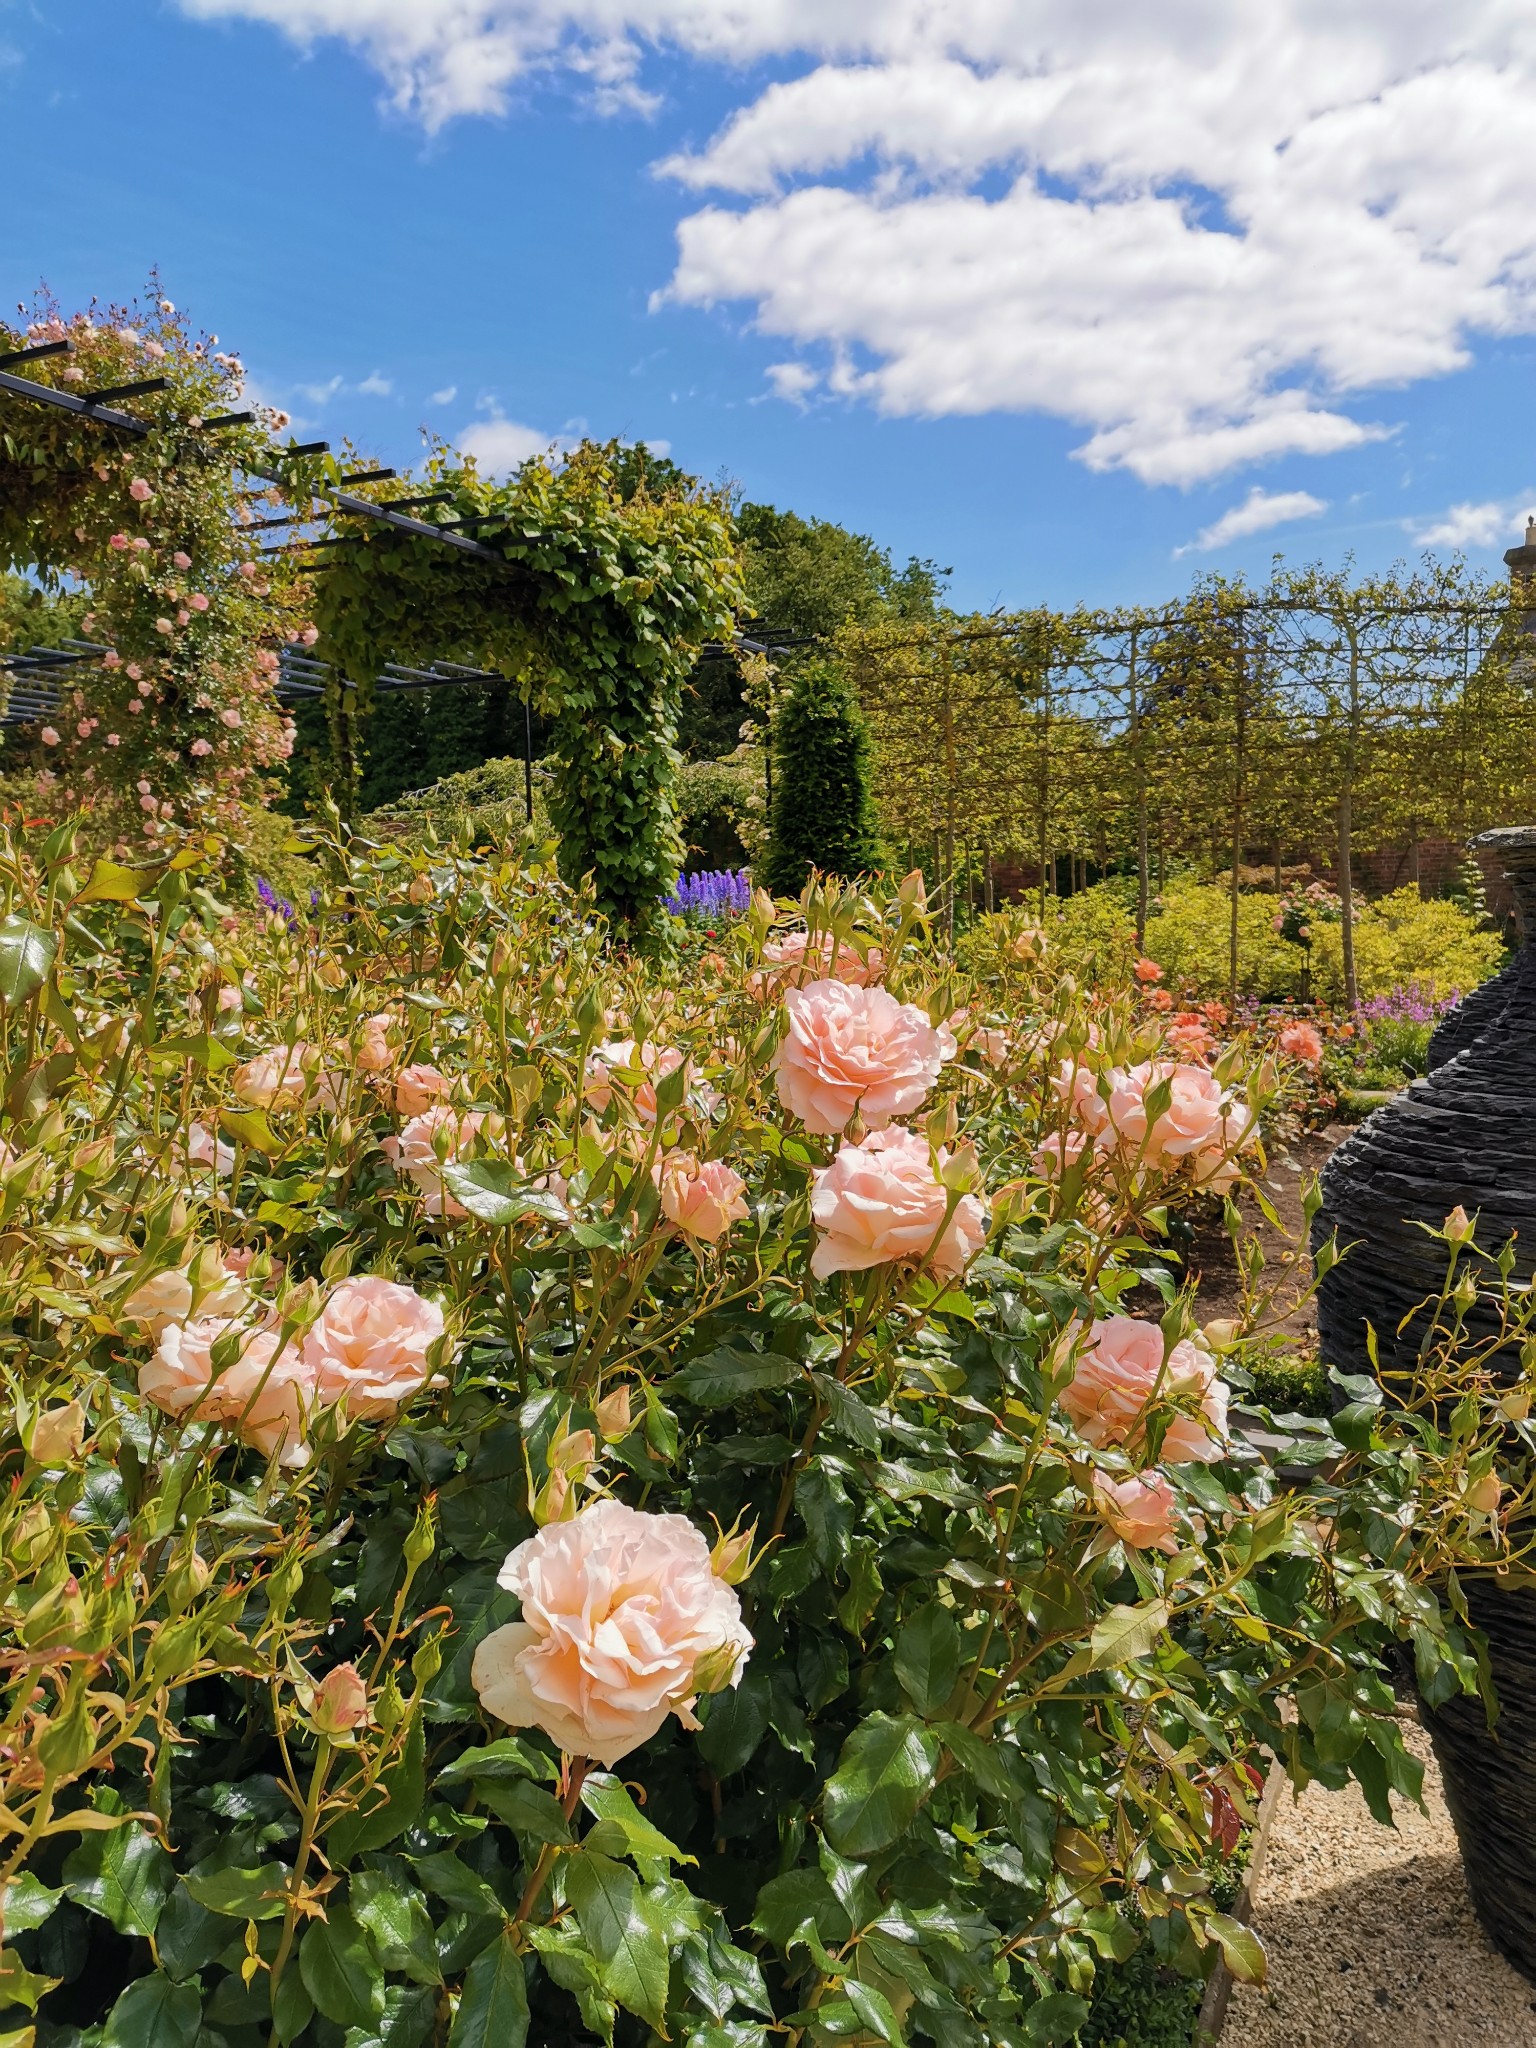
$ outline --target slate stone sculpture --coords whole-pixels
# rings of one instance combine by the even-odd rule
[[[1508,1001],[1519,972],[1520,956],[1518,951],[1501,972],[1471,992],[1435,1026],[1428,1043],[1427,1070],[1432,1073],[1472,1045],[1501,1013]]]
[[[1335,1152],[1323,1175],[1323,1207],[1313,1226],[1314,1248],[1336,1229],[1341,1246],[1354,1246],[1323,1281],[1317,1306],[1321,1356],[1344,1371],[1370,1373],[1365,1324],[1375,1329],[1382,1368],[1408,1363],[1418,1348],[1419,1326],[1397,1333],[1404,1316],[1440,1286],[1446,1249],[1416,1225],[1439,1226],[1457,1204],[1479,1215],[1478,1242],[1495,1250],[1518,1232],[1516,1278],[1530,1278],[1536,1263],[1536,945],[1536,827],[1485,833],[1474,845],[1501,860],[1515,894],[1525,941],[1506,970],[1462,1004],[1460,1048],[1371,1117]],[[1459,1699],[1423,1715],[1441,1766],[1475,1907],[1492,1940],[1525,1975],[1536,1978],[1536,1595],[1472,1581],[1466,1588],[1473,1621],[1487,1634],[1500,1715],[1492,1737],[1480,1701]],[[1472,1337],[1493,1335],[1500,1325],[1493,1303],[1478,1302],[1466,1319]]]

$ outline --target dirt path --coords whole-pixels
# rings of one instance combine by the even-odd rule
[[[1353,1126],[1336,1124],[1303,1135],[1285,1152],[1272,1152],[1263,1187],[1284,1229],[1277,1232],[1251,1200],[1244,1202],[1245,1225],[1261,1246],[1266,1257],[1265,1284],[1282,1268],[1287,1276],[1276,1305],[1285,1311],[1278,1326],[1297,1339],[1310,1339],[1317,1327],[1314,1301],[1294,1305],[1310,1276],[1303,1237],[1301,1266],[1294,1279],[1289,1276],[1295,1261],[1295,1242],[1303,1233],[1302,1193],[1304,1184],[1319,1173],[1336,1146],[1351,1133]],[[1200,1320],[1236,1314],[1240,1304],[1240,1287],[1229,1241],[1217,1217],[1200,1230],[1187,1256],[1190,1274],[1199,1276]]]
[[[1282,1791],[1254,1918],[1270,1957],[1267,1989],[1235,1988],[1220,2048],[1464,2048],[1532,2048],[1536,2041],[1536,1989],[1493,1950],[1475,1919],[1427,1738],[1415,1722],[1404,1724],[1409,1747],[1426,1763],[1426,1814],[1394,1797],[1395,1830],[1373,1821],[1357,1789],[1335,1794],[1312,1786],[1298,1803]]]

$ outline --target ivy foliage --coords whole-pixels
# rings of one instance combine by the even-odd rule
[[[433,514],[443,523],[466,519],[494,561],[378,527],[361,533],[317,583],[318,652],[344,674],[353,702],[338,704],[338,723],[366,698],[384,662],[451,658],[504,672],[548,716],[561,772],[550,808],[568,878],[591,874],[598,907],[639,939],[653,931],[684,855],[676,813],[677,725],[682,688],[703,643],[729,636],[741,594],[729,513],[708,495],[626,490],[609,450],[588,444],[557,468],[537,459],[500,484],[440,447],[425,466],[429,489],[452,494]]]

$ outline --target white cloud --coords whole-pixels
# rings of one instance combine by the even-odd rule
[[[456,439],[462,453],[473,456],[482,469],[491,475],[505,475],[515,470],[526,460],[563,445],[560,439],[518,422],[498,417],[476,423],[466,428]]]
[[[1193,541],[1175,550],[1175,556],[1180,557],[1192,552],[1212,552],[1236,541],[1293,521],[1317,516],[1328,510],[1328,502],[1304,491],[1269,493],[1256,486],[1243,501],[1231,507],[1197,535]]]
[[[457,397],[458,389],[457,385],[451,385],[439,391],[433,393],[430,398],[429,403],[437,407],[445,406],[451,404]]]
[[[373,397],[386,398],[394,394],[394,385],[392,380],[376,370],[358,384],[356,388],[359,394]]]
[[[1505,499],[1460,503],[1424,522],[1410,522],[1408,530],[1422,546],[1458,549],[1516,545],[1521,542],[1526,520],[1536,512],[1536,490]]]
[[[344,36],[378,66],[396,105],[427,123],[503,110],[513,81],[559,66],[583,76],[602,107],[645,105],[644,60],[658,47],[737,67],[764,59],[805,68],[745,102],[712,140],[661,166],[686,189],[728,195],[684,217],[667,299],[692,306],[747,304],[761,331],[790,345],[796,376],[771,372],[781,394],[802,403],[817,389],[902,416],[1041,411],[1077,425],[1083,462],[1181,486],[1283,454],[1326,454],[1389,433],[1392,417],[1365,398],[1465,367],[1479,338],[1536,331],[1536,221],[1527,192],[1529,108],[1536,81],[1536,13],[1525,0],[1272,1],[1262,10],[1207,0],[1164,0],[1138,11],[1089,8],[1072,0],[661,0],[180,0],[188,13],[264,19],[302,41]]]
[[[344,380],[339,374],[322,383],[308,383],[300,384],[296,387],[306,399],[316,406],[322,408],[344,390]]]

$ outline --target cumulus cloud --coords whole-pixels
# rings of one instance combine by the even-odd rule
[[[1317,516],[1328,510],[1328,502],[1304,491],[1271,493],[1255,486],[1246,499],[1231,507],[1198,534],[1193,541],[1175,550],[1175,558],[1191,553],[1216,551],[1233,542],[1293,521]]]
[[[462,452],[475,458],[481,469],[492,475],[506,475],[516,470],[527,460],[564,445],[560,438],[510,419],[496,417],[470,425],[457,438],[457,445]]]
[[[373,371],[355,387],[360,394],[375,397],[386,398],[392,395],[394,390],[393,381],[378,371]]]
[[[458,387],[454,384],[432,394],[429,401],[434,406],[445,406],[451,404],[457,397]]]
[[[1180,0],[1137,11],[1088,9],[1075,0],[595,0],[180,0],[188,13],[264,19],[302,41],[344,36],[376,64],[395,103],[427,123],[502,110],[513,81],[559,66],[582,76],[601,107],[644,105],[646,57],[659,49],[739,68],[762,58],[803,69],[748,98],[710,140],[668,156],[658,169],[702,201],[680,221],[678,263],[662,298],[693,307],[741,304],[792,359],[769,372],[776,392],[801,404],[818,392],[904,416],[1041,411],[1079,426],[1083,462],[1181,486],[1281,455],[1325,455],[1391,432],[1391,391],[1466,366],[1478,339],[1536,330],[1536,219],[1524,187],[1528,111],[1536,75],[1536,13],[1522,0],[1357,0],[1350,8],[1277,0],[1262,10]]]
[[[1529,491],[1506,499],[1459,503],[1423,522],[1410,522],[1408,530],[1422,546],[1458,549],[1518,545],[1522,540],[1526,519],[1536,515],[1536,491]]]

